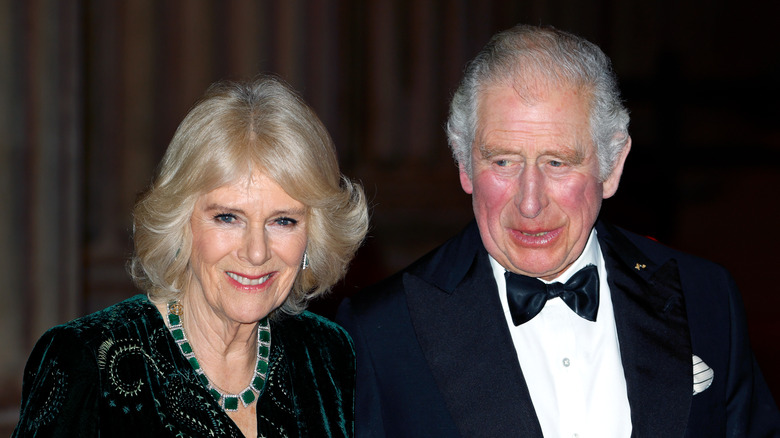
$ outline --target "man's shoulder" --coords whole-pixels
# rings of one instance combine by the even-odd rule
[[[371,319],[378,318],[384,318],[399,311],[403,311],[406,307],[404,284],[404,278],[407,273],[418,269],[418,264],[423,263],[423,259],[419,259],[403,269],[371,285],[361,289],[343,301],[340,307],[341,312],[347,308],[355,315],[363,315],[367,318]],[[338,318],[336,322],[340,322]]]
[[[599,222],[597,229],[600,241],[603,237],[609,245],[614,245],[620,251],[625,247],[626,243],[632,246],[657,265],[662,265],[671,260],[675,260],[681,269],[691,269],[709,271],[713,270],[725,272],[725,268],[718,263],[673,247],[666,243],[652,236],[639,234],[605,222]]]
[[[405,287],[404,282],[405,277],[411,275],[442,289],[449,289],[455,287],[469,270],[482,246],[476,222],[471,222],[460,232],[416,260],[403,269],[376,283],[363,289],[353,296],[351,300],[355,306],[370,305],[392,302],[403,296]]]

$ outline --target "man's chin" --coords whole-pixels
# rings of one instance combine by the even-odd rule
[[[515,256],[510,262],[513,269],[509,269],[516,273],[530,277],[538,278],[542,278],[546,280],[553,279],[559,276],[566,268],[565,264],[558,260],[540,260],[535,263],[529,263],[529,258],[521,256]]]

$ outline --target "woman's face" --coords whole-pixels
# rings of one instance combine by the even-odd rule
[[[256,170],[251,176],[243,178],[202,195],[197,200],[190,222],[193,240],[190,268],[193,275],[187,291],[187,303],[197,309],[210,309],[226,322],[255,323],[280,306],[287,298],[299,270],[307,242],[306,206],[292,198],[275,182]]]

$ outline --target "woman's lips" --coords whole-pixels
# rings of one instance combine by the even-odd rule
[[[228,271],[226,273],[229,278],[234,282],[243,287],[252,287],[261,286],[272,277],[272,273],[267,274],[260,276],[249,276],[243,275],[233,272]]]

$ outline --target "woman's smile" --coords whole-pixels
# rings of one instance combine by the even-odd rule
[[[264,285],[267,280],[271,278],[272,274],[271,273],[261,276],[251,276],[243,275],[233,272],[228,271],[226,274],[230,279],[242,286],[253,286]]]

